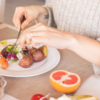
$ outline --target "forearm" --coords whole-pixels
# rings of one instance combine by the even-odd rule
[[[72,33],[70,34],[73,39],[71,39],[72,41],[72,46],[71,44],[69,49],[73,51],[83,58],[87,60],[92,63],[96,64],[96,65],[100,66],[100,42],[87,37],[75,34]]]
[[[40,12],[36,20],[37,20],[38,23],[42,23],[46,25],[47,25],[49,17],[49,14],[46,8],[42,6],[39,6],[39,12]]]

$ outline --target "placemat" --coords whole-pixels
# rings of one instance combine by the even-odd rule
[[[5,94],[6,93],[21,100],[27,100],[31,99],[32,95],[37,93],[41,93],[45,95],[51,92],[51,93],[56,92],[51,86],[49,80],[49,76],[52,71],[59,70],[65,70],[76,73],[80,76],[82,81],[81,81],[82,83],[92,75],[93,75],[94,71],[93,73],[93,68],[91,64],[91,63],[88,62],[83,59],[73,52],[69,50],[65,49],[67,50],[59,50],[61,57],[60,63],[57,66],[57,67],[50,71],[44,74],[38,76],[25,78],[15,78],[5,77],[5,78],[7,81],[7,85],[5,90]],[[18,33],[18,32],[7,27],[6,28],[0,29],[0,40],[11,39],[16,38]]]
[[[2,98],[0,100],[19,100],[7,94],[4,94]]]

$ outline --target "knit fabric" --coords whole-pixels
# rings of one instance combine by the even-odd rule
[[[50,26],[57,27],[57,29],[65,31],[74,33],[78,34],[91,38],[100,40],[100,0],[50,0],[52,1],[44,6],[47,8],[47,9],[49,13],[49,18],[48,25]],[[93,65],[94,70],[95,74],[100,76],[100,67],[95,65]]]

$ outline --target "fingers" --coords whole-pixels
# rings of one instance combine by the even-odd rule
[[[19,30],[21,25],[21,21],[25,12],[24,7],[18,7],[17,9],[16,7],[15,13],[13,18],[13,22],[18,30]]]
[[[38,29],[36,30],[36,28],[40,27],[41,26],[41,23],[34,26],[35,26],[28,29],[24,31],[18,42],[21,45],[22,48],[26,42],[26,44],[31,44],[35,46],[36,45],[40,44],[41,42],[42,44],[46,44],[47,41],[48,41],[49,38],[49,31],[47,31],[43,29],[40,29],[40,31]],[[36,31],[32,31],[33,29],[36,30]],[[42,28],[44,28],[44,26]],[[30,31],[30,30],[32,30]],[[38,31],[37,31],[38,30]],[[48,34],[48,35],[47,34]]]
[[[32,24],[34,21],[33,17],[32,16],[28,16],[24,22],[23,21],[21,28],[22,26],[22,30],[23,29],[28,26]]]
[[[41,31],[35,31],[37,32],[32,32],[25,34],[27,33],[23,33],[19,39],[17,43],[18,44],[20,44],[21,48],[23,48],[25,44],[32,44],[34,46],[38,45],[42,43],[42,44],[46,44],[48,38],[46,38],[46,32],[44,31],[39,32]]]
[[[39,23],[23,31],[25,32],[29,32],[31,30],[32,31],[33,29],[33,32],[35,28],[36,29],[41,26],[42,23]]]
[[[31,30],[31,32],[26,34],[26,42],[27,44],[31,44],[31,41],[32,37],[41,36],[45,35],[44,34],[44,32],[39,32],[41,31],[35,32],[36,31],[32,32]]]
[[[47,39],[43,37],[35,36],[37,37],[32,37],[31,41],[31,45],[34,46],[41,44],[45,44],[46,46],[46,43]]]
[[[26,44],[31,44],[31,37],[32,39],[31,33],[27,33],[29,34],[26,34]]]
[[[32,45],[41,44],[41,43],[46,45],[47,44],[49,39],[48,38],[49,34],[48,37],[46,34],[48,33],[45,31],[32,31],[31,36],[32,36],[31,41],[31,43]]]
[[[26,39],[24,35],[23,37],[23,33],[19,39],[18,38],[17,45],[18,43],[21,47],[22,49],[26,43],[26,40],[24,39]]]

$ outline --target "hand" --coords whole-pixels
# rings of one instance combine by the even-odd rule
[[[40,6],[26,6],[24,7],[17,7],[15,11],[15,13],[13,18],[13,22],[17,29],[19,30],[21,26],[23,28],[21,29],[23,29],[28,26],[32,24],[35,20],[37,20],[41,22],[41,20],[42,20],[44,19],[40,19],[44,17],[44,15],[48,13],[46,9],[44,7]],[[24,15],[26,20],[22,23],[22,26],[21,24],[21,21],[22,19]]]
[[[70,34],[66,32],[50,27],[40,23],[36,25],[31,27],[24,31],[23,32],[23,33],[19,39],[18,42],[19,45],[20,43],[21,47],[24,47],[25,44],[30,44],[34,46],[41,43],[58,49],[63,49],[68,48],[71,44],[70,39],[71,41],[70,36]]]

